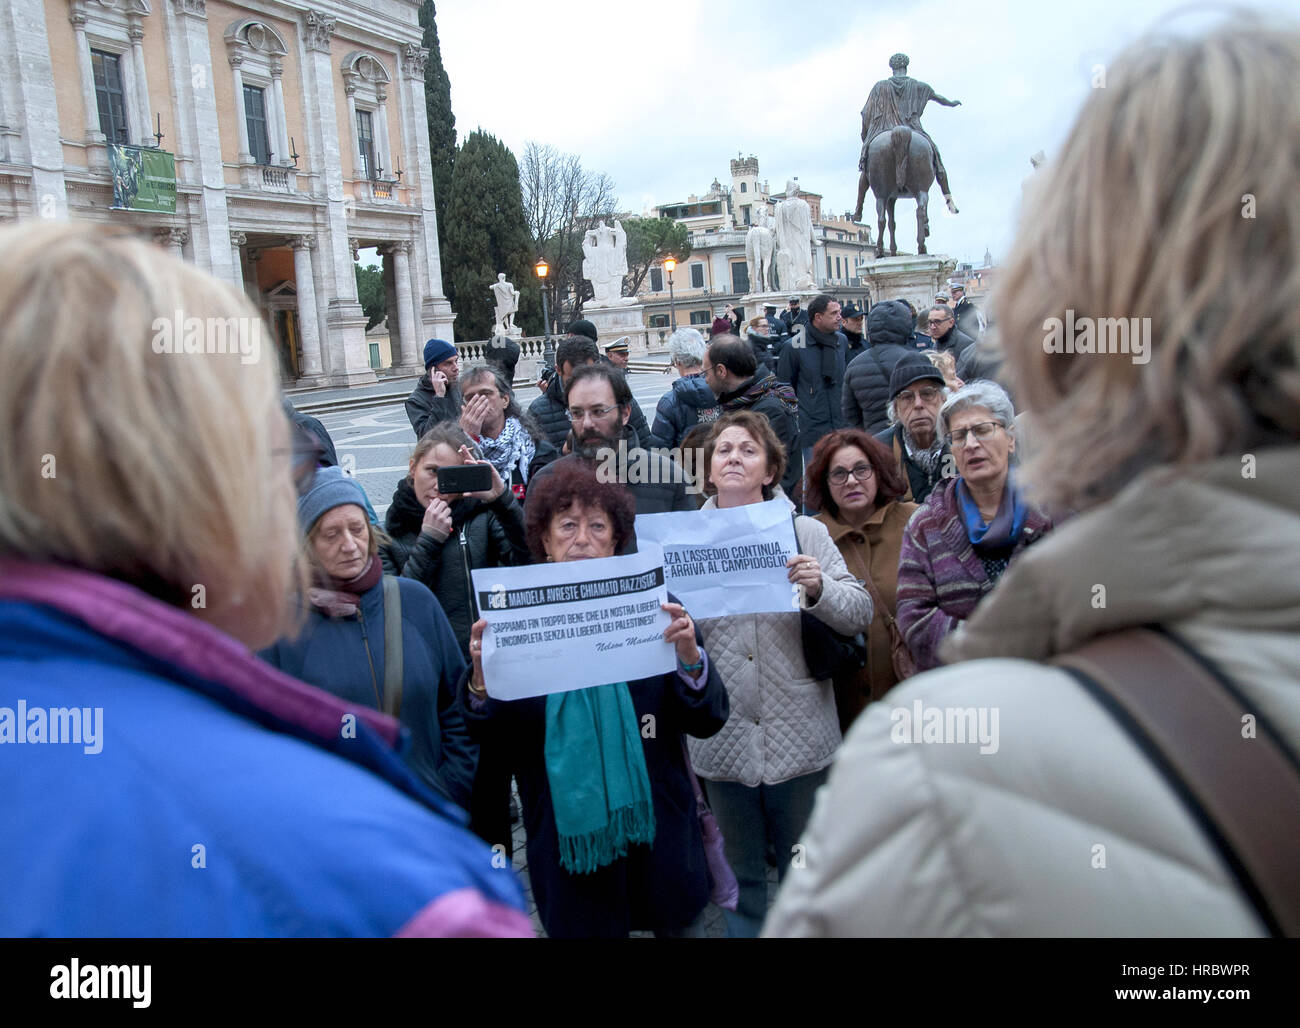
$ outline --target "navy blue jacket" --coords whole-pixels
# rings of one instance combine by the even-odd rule
[[[784,347],[778,360],[777,377],[794,387],[798,403],[799,443],[801,448],[808,449],[829,432],[846,426],[842,408],[842,393],[846,363],[847,341],[841,333],[822,334],[809,323],[804,325],[803,346],[797,333]]]
[[[674,381],[670,389],[658,401],[654,423],[651,430],[649,446],[669,449],[678,447],[688,432],[699,423],[701,410],[716,407],[718,400],[701,373],[682,377]]]
[[[466,725],[466,712],[457,698],[454,686],[466,665],[460,647],[446,617],[428,587],[412,579],[399,578],[402,605],[403,681],[399,721],[410,731],[411,743],[405,761],[424,783],[467,810],[478,754]],[[267,663],[349,702],[382,710],[384,676],[384,607],[381,583],[362,594],[359,615],[333,619],[312,608],[307,615],[307,624],[297,639],[283,639],[259,654]]]

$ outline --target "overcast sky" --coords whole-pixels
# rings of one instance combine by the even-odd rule
[[[460,139],[479,126],[499,137],[518,155],[530,139],[580,155],[585,167],[611,175],[626,211],[706,193],[713,178],[730,185],[729,159],[752,154],[774,193],[796,175],[802,188],[822,194],[824,211],[850,211],[856,198],[861,110],[873,82],[889,76],[888,56],[901,50],[911,58],[909,73],[963,106],[948,109],[931,101],[921,122],[940,148],[960,215],[945,213],[937,185],[931,191],[931,251],[979,263],[987,247],[1000,262],[1013,236],[1022,182],[1031,172],[1029,157],[1041,149],[1051,158],[1091,88],[1094,66],[1104,64],[1132,40],[1181,9],[1177,25],[1201,24],[1184,3],[1159,0],[1090,0],[1085,4],[1056,5],[1034,0],[965,4],[927,0],[814,0],[802,4],[767,0],[662,0],[655,4],[621,5],[602,0],[525,3],[514,0],[440,0],[436,18]],[[915,204],[898,202],[899,250],[915,251]],[[1266,0],[1259,8],[1297,11],[1295,0]],[[869,194],[863,219],[874,223],[874,205]]]

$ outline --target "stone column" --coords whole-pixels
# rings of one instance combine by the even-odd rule
[[[281,158],[281,164],[292,164],[287,129],[287,113],[284,103],[282,82],[283,62],[277,57],[272,57],[270,64],[272,79],[272,93],[271,106],[275,113],[277,148]]]
[[[233,264],[239,284],[245,293],[247,293],[247,283],[243,275],[243,264],[241,256],[242,247],[247,244],[247,237],[245,233],[232,231],[230,235],[231,240]]]
[[[312,377],[322,375],[323,371],[319,322],[313,273],[312,251],[317,244],[314,236],[304,235],[291,238],[294,257],[295,279],[298,303],[298,321],[303,353],[303,377]]]
[[[424,76],[429,50],[408,43],[401,51],[402,77],[399,88],[409,134],[408,150],[414,148],[415,162],[408,169],[407,185],[411,188],[412,204],[418,206],[420,214],[415,243],[419,251],[415,265],[422,270],[415,287],[420,296],[415,298],[419,306],[424,335],[453,340],[454,314],[444,294],[439,250],[425,99]]]
[[[249,248],[246,252],[249,268],[249,274],[244,278],[246,296],[261,310],[261,295],[259,263],[262,255],[261,248]]]
[[[385,174],[379,177],[390,179],[396,178],[392,173],[393,161],[389,145],[389,139],[386,103],[387,95],[381,86],[378,91],[378,108],[375,115],[377,122],[375,130],[375,139],[376,163],[383,166]]]
[[[188,232],[179,228],[160,228],[155,230],[154,237],[156,242],[161,246],[165,246],[174,257],[180,260],[184,260],[183,245],[188,239]]]
[[[355,101],[356,85],[356,78],[355,73],[345,73],[345,94],[347,98],[348,112],[348,121],[350,128],[350,137],[352,141],[352,162],[353,166],[352,175],[353,179],[363,177],[364,169],[361,165],[360,137],[358,126],[357,110]]]
[[[87,17],[79,0],[73,4],[69,17],[74,29],[77,52],[77,61],[85,108],[86,132],[86,141],[103,144],[107,140],[100,128],[96,94],[94,84],[89,43],[85,31]]]
[[[238,159],[241,164],[251,164],[254,160],[251,150],[248,134],[241,65],[244,59],[242,54],[232,53],[228,58],[233,70],[234,84],[234,91],[239,149]]]
[[[404,241],[391,243],[391,250],[395,261],[394,272],[400,340],[400,354],[393,353],[393,363],[395,367],[414,367],[420,364],[415,351],[417,345],[415,312],[410,274],[409,252],[411,243]]]
[[[140,127],[138,139],[141,145],[150,145],[151,140],[155,141],[153,135],[153,126],[151,122],[151,107],[149,97],[143,47],[144,29],[133,16],[129,31],[131,41],[137,104],[139,111],[138,123]]]

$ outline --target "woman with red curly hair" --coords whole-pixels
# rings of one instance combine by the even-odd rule
[[[532,888],[545,931],[552,937],[625,937],[630,930],[649,929],[662,936],[694,934],[694,924],[708,902],[710,887],[692,780],[685,763],[683,736],[710,737],[721,729],[730,713],[727,692],[703,649],[703,640],[692,619],[671,594],[662,608],[673,618],[663,637],[676,647],[677,669],[664,674],[513,701],[494,700],[486,695],[481,658],[485,620],[474,623],[469,647],[473,665],[464,678],[469,703],[512,752],[527,834],[527,861]],[[527,539],[536,560],[560,562],[619,555],[632,538],[636,503],[623,485],[599,481],[593,468],[561,463],[530,487],[526,512]]]
[[[840,429],[822,438],[814,449],[808,471],[808,502],[814,507],[851,572],[871,591],[875,613],[868,632],[868,664],[852,677],[834,682],[838,715],[843,733],[867,704],[883,696],[898,680],[892,656],[899,560],[904,528],[918,504],[902,501],[908,486],[890,450],[861,429]]]

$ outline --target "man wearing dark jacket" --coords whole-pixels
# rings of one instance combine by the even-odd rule
[[[976,306],[965,294],[964,285],[954,285],[951,290],[953,299],[952,307],[957,328],[978,341],[982,332],[979,320],[980,316]]]
[[[905,357],[894,367],[889,386],[891,427],[875,437],[892,450],[909,484],[909,489],[902,501],[923,503],[943,475],[950,451],[940,434],[939,411],[947,395],[944,379],[936,366],[925,355],[913,354]]]
[[[848,343],[846,358],[846,364],[851,362],[865,350],[866,346],[863,321],[865,312],[850,301],[842,310],[842,323],[841,331]]]
[[[974,339],[956,327],[956,321],[951,308],[945,305],[936,305],[930,309],[928,321],[933,347],[938,352],[951,353],[955,361],[959,361],[966,348],[974,345]]]
[[[599,362],[601,356],[595,342],[587,335],[569,335],[557,346],[555,359],[557,371],[552,377],[546,391],[529,405],[529,413],[541,428],[550,443],[558,450],[563,449],[572,427],[565,412],[567,408],[567,382],[577,368]],[[650,429],[640,408],[634,398],[631,402],[630,422],[642,441],[650,440]],[[574,322],[575,325],[591,324],[588,322]]]
[[[785,330],[785,334],[789,335],[793,333],[795,324],[806,322],[806,315],[801,309],[799,296],[792,296],[789,301],[788,309],[780,314],[780,320]]]
[[[811,301],[807,310],[808,322],[783,350],[778,361],[777,377],[794,387],[799,411],[799,441],[805,464],[812,448],[826,433],[845,426],[842,399],[847,344],[839,330],[841,318],[839,302],[829,295],[821,294]]]
[[[767,368],[758,366],[752,347],[733,336],[723,336],[711,341],[706,353],[704,377],[718,401],[724,415],[738,410],[752,409],[766,417],[786,450],[787,466],[781,485],[787,496],[791,496],[802,474],[802,455],[798,441],[797,401],[792,387],[782,382]]]
[[[434,338],[427,341],[424,348],[424,361],[426,370],[405,402],[405,408],[417,439],[429,428],[440,422],[458,419],[463,403],[457,383],[459,372],[459,358],[456,348],[449,342]]]
[[[878,302],[867,317],[867,349],[849,363],[846,369],[842,394],[842,412],[847,424],[875,434],[889,427],[886,411],[889,400],[890,375],[901,359],[916,352],[911,340],[914,323],[909,308],[902,300]]]
[[[573,372],[567,391],[569,410],[582,412],[571,422],[576,444],[574,452],[555,461],[540,470],[535,481],[541,481],[555,469],[576,461],[585,461],[596,466],[599,475],[610,471],[634,496],[637,514],[697,510],[687,491],[687,479],[681,466],[663,453],[646,450],[640,438],[630,424],[632,394],[624,376],[609,365],[591,364]]]

